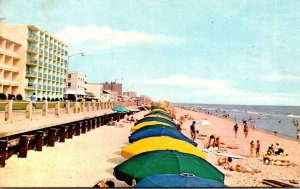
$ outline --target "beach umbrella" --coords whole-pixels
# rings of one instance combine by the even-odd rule
[[[144,127],[146,127],[154,125],[160,125],[162,126],[171,127],[175,129],[175,127],[170,125],[169,124],[158,121],[146,121],[148,122],[143,122],[138,124],[131,128],[131,132],[133,133],[140,129]]]
[[[157,150],[143,153],[133,157],[125,161],[114,168],[114,176],[119,180],[125,181],[127,184],[131,185],[134,178],[138,182],[144,178],[156,174],[173,174],[190,173],[198,177],[205,178],[218,181],[224,184],[224,174],[207,161],[197,156],[172,150]]]
[[[156,117],[168,120],[168,121],[172,121],[173,122],[172,118],[167,117],[167,116],[162,115],[158,115],[152,114],[153,115],[144,116],[144,118],[153,117],[155,118]]]
[[[157,121],[161,122],[166,123],[174,127],[176,127],[176,124],[172,121],[162,118],[158,117],[145,117],[141,119],[137,121],[136,121],[135,125],[136,125],[143,122],[152,121]]]
[[[197,121],[196,124],[199,125],[212,125],[209,121],[203,120],[199,120],[201,121]]]
[[[118,112],[129,112],[129,110],[128,109],[121,106],[116,106],[111,109]]]
[[[156,111],[158,112],[151,112],[143,116],[145,117],[149,115],[160,115],[170,118],[168,119],[172,119],[174,118],[169,115],[169,114],[162,112]]]
[[[164,107],[160,106],[153,106],[152,109],[152,111],[157,109],[161,110],[166,111],[166,109]]]
[[[145,138],[159,136],[168,136],[172,138],[182,140],[187,142],[193,145],[193,146],[197,146],[197,143],[196,143],[192,140],[184,135],[176,129],[175,129],[171,127],[159,126],[161,127],[146,127],[146,129],[142,130],[143,131],[133,133],[130,137],[129,135],[129,142],[131,143],[139,140]]]
[[[149,151],[162,150],[175,150],[181,152],[195,155],[204,159],[206,158],[206,154],[191,144],[185,141],[177,139],[172,138],[168,136],[160,136],[158,137],[150,137],[138,140],[138,141],[131,144],[130,144],[122,149],[121,152],[122,157],[126,158],[130,158],[141,153]]]
[[[187,188],[196,187],[226,187],[225,185],[220,182],[214,180],[203,178],[201,178],[189,173],[183,173],[181,174],[157,174],[149,176],[143,179],[136,184],[135,187],[145,187],[143,188],[152,187],[189,187]]]
[[[157,109],[152,109],[151,112],[162,112],[166,113],[166,111],[165,110],[156,108]]]

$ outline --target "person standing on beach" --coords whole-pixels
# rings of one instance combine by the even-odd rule
[[[254,153],[255,143],[254,145],[254,140],[251,140],[250,145],[250,156],[253,156],[254,155],[253,151]]]
[[[298,141],[300,138],[300,130],[298,129],[296,135]]]
[[[259,157],[260,153],[260,142],[258,139],[256,142],[256,156]]]
[[[237,138],[238,126],[238,125],[239,124],[235,123],[233,130],[235,133],[235,138]]]
[[[245,135],[245,138],[247,138],[249,130],[249,128],[246,121],[245,123],[244,121],[244,126],[243,130]]]
[[[190,126],[191,138],[194,142],[196,136],[195,123],[197,122],[193,121],[192,125]]]

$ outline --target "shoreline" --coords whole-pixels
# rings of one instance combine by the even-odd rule
[[[299,141],[300,143],[300,140],[297,140],[296,136],[292,137],[285,135],[279,134],[279,132],[276,136],[274,133],[274,132],[266,130],[266,129],[256,127],[255,129],[260,131],[263,132],[270,134],[273,134],[275,136],[282,137],[280,138],[288,139],[292,141]],[[231,120],[234,124],[236,121],[234,119],[229,117],[227,118],[223,118],[216,115],[212,115],[208,114],[207,113],[200,110],[197,110],[190,107],[186,107],[178,106],[177,107],[182,109],[196,112],[205,114],[211,116],[215,116],[217,118]],[[253,127],[249,125],[249,127],[252,131]],[[242,125],[242,123],[238,121],[237,122],[240,125]],[[217,103],[216,105],[218,105]],[[257,106],[256,104],[255,106]],[[287,107],[289,107],[288,105]]]

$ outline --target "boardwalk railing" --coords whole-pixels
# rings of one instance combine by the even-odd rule
[[[25,113],[24,114],[24,118],[29,119],[34,119],[34,112],[38,109],[42,109],[42,116],[46,117],[50,114],[50,110],[55,110],[51,113],[59,117],[62,113],[69,114],[77,114],[83,112],[97,111],[101,110],[110,109],[116,106],[124,106],[126,107],[131,106],[135,106],[138,104],[134,102],[89,102],[91,101],[83,102],[61,102],[59,101],[55,102],[51,101],[47,101],[37,102],[35,109],[32,105],[31,100],[25,101],[20,102],[11,100],[8,100],[4,102],[0,102],[0,105],[4,106],[4,121],[12,123],[13,121],[13,117],[14,113],[15,113],[19,110],[23,107],[25,111],[21,113]],[[18,107],[14,106],[15,102]],[[18,113],[20,115],[20,110]]]

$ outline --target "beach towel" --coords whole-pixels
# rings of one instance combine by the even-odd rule
[[[229,154],[220,153],[216,153],[217,156],[225,156],[237,159],[243,159],[243,157],[241,156],[237,156]]]

